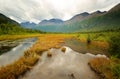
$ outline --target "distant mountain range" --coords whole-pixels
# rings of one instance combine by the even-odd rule
[[[82,32],[97,31],[109,30],[114,29],[120,29],[120,3],[108,11],[106,12],[107,11],[102,12],[98,10],[98,11],[91,13],[86,12],[78,14],[74,16],[70,19],[66,21],[64,21],[60,19],[55,18],[48,20],[43,20],[39,23],[38,24],[31,22],[33,23],[29,22],[23,22],[19,24],[19,23],[0,13],[0,25],[3,24],[12,24],[17,25],[18,28],[18,25],[21,29],[20,25],[25,28],[37,29],[38,30],[49,32]]]
[[[43,20],[38,24],[37,24],[33,22],[21,22],[20,25],[25,28],[31,28],[32,29],[37,27],[35,26],[42,25],[46,25],[44,26],[48,25],[61,24],[65,22],[60,19],[52,18],[54,19],[47,20]]]
[[[37,25],[36,26],[34,29],[38,29],[43,31],[52,32],[81,32],[96,31],[108,30],[115,29],[119,29],[120,27],[120,4],[118,4],[107,12],[106,11],[102,12],[98,10],[98,11],[91,13],[83,12],[85,13],[78,14],[74,16],[69,20],[65,21],[59,20],[61,19],[56,19],[44,20],[42,21]]]
[[[34,28],[37,24],[33,22],[23,22],[19,24],[21,25],[21,26],[25,28]]]
[[[48,25],[57,24],[61,24],[65,21],[60,20],[62,19],[58,19],[52,18],[54,19],[47,20],[43,20],[38,24],[41,25]]]

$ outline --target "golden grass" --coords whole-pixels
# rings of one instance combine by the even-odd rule
[[[60,34],[41,34],[38,36],[37,34],[38,38],[38,39],[36,43],[30,48],[24,52],[24,56],[19,59],[13,63],[10,64],[6,66],[1,67],[0,70],[0,79],[16,79],[21,75],[23,75],[35,65],[39,59],[40,55],[42,55],[43,51],[49,50],[51,48],[59,48],[61,47],[61,43],[64,43],[64,39],[72,37],[70,35]],[[51,57],[53,55],[50,53],[47,54]],[[14,36],[13,39],[15,39]],[[13,38],[8,38],[11,39]],[[16,38],[18,38],[17,36]]]
[[[105,58],[97,58],[93,59],[89,61],[89,65],[91,68],[92,69],[97,73],[99,74],[101,78],[106,79],[119,79],[120,78],[120,74],[118,74],[120,71],[118,72],[117,73],[117,74],[114,72],[113,67],[116,68],[114,66],[118,64],[119,63],[120,65],[120,60],[119,59],[113,60],[114,59],[109,59],[109,60]],[[114,75],[115,73],[116,75]],[[119,66],[119,68],[120,68],[120,67]]]
[[[92,40],[91,45],[93,45],[100,48],[108,49],[109,47],[108,43],[107,42],[99,41],[93,41]]]
[[[39,58],[36,56],[30,56],[32,57],[28,56],[30,57],[23,57],[25,56],[21,57],[20,59],[9,65],[1,67],[0,70],[0,79],[16,79],[21,75],[22,75],[26,72],[32,68],[32,66],[34,66],[36,62],[37,62]]]
[[[33,45],[31,49],[30,47],[31,52],[33,49],[35,53],[36,52],[38,54],[40,54],[44,51],[46,51],[51,48],[60,48],[61,47],[61,43],[64,43],[64,39],[69,38],[71,37],[69,36],[68,36],[60,34],[44,34],[46,35],[42,34],[39,36],[37,43],[36,41],[36,44]]]
[[[24,35],[1,35],[0,37],[0,41],[5,40],[13,40],[26,38],[38,37],[40,35],[38,34],[28,34]]]
[[[96,34],[94,32],[92,37],[92,33],[91,36],[91,41],[90,45],[93,46],[98,47],[104,49],[108,49],[109,48],[109,44],[108,43],[106,39],[105,41],[105,37],[101,37],[103,38],[102,42],[101,39],[95,40],[93,40],[93,36]],[[87,40],[88,34],[79,34],[82,36],[76,37],[76,38],[82,42],[85,43],[87,43]]]
[[[99,41],[91,40],[91,41],[90,45],[93,46],[95,46],[101,48],[108,49],[109,47],[109,43],[108,45],[107,41]],[[84,43],[86,43],[88,41],[85,39],[77,39]]]

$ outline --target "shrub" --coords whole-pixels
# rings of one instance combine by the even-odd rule
[[[112,70],[114,78],[115,79],[120,79],[120,64],[115,64],[112,66]]]
[[[65,53],[66,49],[64,46],[61,50],[61,51]]]
[[[47,55],[48,57],[52,57],[52,53],[49,51],[48,50]]]
[[[120,60],[118,58],[112,57],[110,59],[100,58],[96,58],[89,61],[89,65],[94,71],[98,73],[99,76],[100,74],[101,79],[120,79]]]
[[[91,39],[89,33],[87,39],[87,44],[90,44],[91,43]]]
[[[110,37],[109,44],[109,50],[110,54],[119,58],[120,58],[120,34],[118,35],[117,35]]]
[[[19,79],[17,78],[21,75],[23,75],[35,65],[39,59],[37,55],[36,56],[26,57],[21,57],[20,59],[13,63],[6,66],[1,67],[0,70],[0,79]]]

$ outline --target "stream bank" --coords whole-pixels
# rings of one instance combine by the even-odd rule
[[[22,77],[18,78],[21,79],[99,79],[99,76],[93,71],[91,69],[88,64],[89,61],[94,58],[99,57],[107,57],[104,55],[94,55],[89,53],[85,54],[80,53],[75,51],[68,47],[64,46],[61,48],[59,49],[52,48],[47,51],[44,52],[40,58],[40,59],[35,67],[28,72]],[[66,48],[65,49],[65,52],[62,51],[62,48]]]
[[[108,49],[104,47],[98,47],[97,45],[89,44],[85,43],[87,42],[82,42],[79,40],[75,38],[70,38],[72,39],[65,39],[65,43],[63,45],[67,46],[71,48],[76,51],[84,54],[89,53],[96,54],[94,55],[100,54],[109,56]]]
[[[21,41],[21,40],[18,42],[17,43],[18,45],[10,50],[11,51],[6,52],[1,55],[0,56],[0,66],[6,65],[11,63],[17,60],[23,55],[25,50],[29,49],[35,42],[37,39],[38,38],[27,38],[29,39],[25,39]],[[15,45],[16,45],[16,44],[15,43]]]

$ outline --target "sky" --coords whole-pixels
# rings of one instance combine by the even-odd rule
[[[37,23],[41,21],[41,20],[55,18],[59,18],[63,20],[67,20],[73,17],[74,15],[79,14],[85,12],[89,12],[89,13],[99,10],[103,11],[107,11],[119,3],[120,3],[120,0],[0,0],[0,13],[2,13],[7,16],[14,20],[15,20],[20,23],[21,22],[23,22],[28,21]]]

